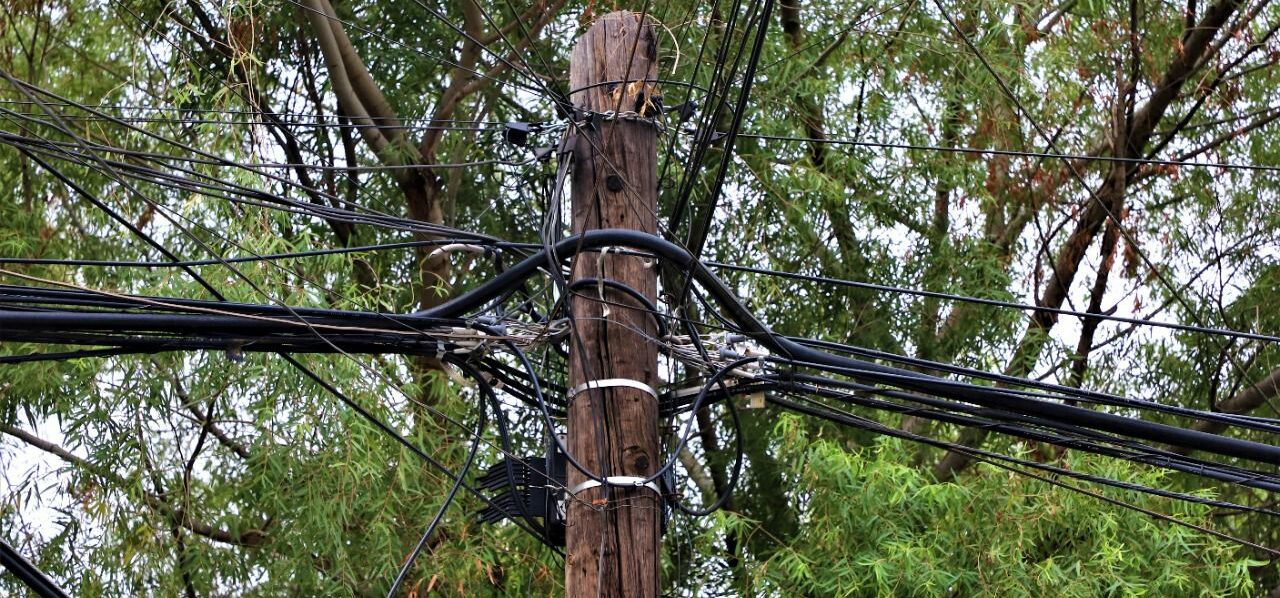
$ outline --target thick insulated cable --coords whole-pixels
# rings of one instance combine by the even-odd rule
[[[650,252],[690,272],[748,336],[779,354],[820,367],[833,367],[853,376],[906,389],[1020,414],[1053,419],[1061,422],[1136,438],[1271,464],[1280,465],[1280,446],[1239,439],[1062,404],[1018,396],[993,388],[964,384],[912,371],[836,355],[802,345],[773,332],[756,318],[715,274],[681,247],[654,235],[632,230],[600,229],[565,238],[552,247],[552,255],[563,257],[612,246],[625,246]],[[416,312],[418,316],[443,318],[459,317],[535,274],[548,263],[549,253],[545,250],[532,255],[469,292],[432,309]],[[1214,414],[1205,412],[1196,416],[1212,420]]]

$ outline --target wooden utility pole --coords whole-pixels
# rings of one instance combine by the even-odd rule
[[[651,23],[635,12],[613,12],[596,21],[574,47],[571,55],[570,98],[578,112],[572,142],[572,229],[574,233],[603,228],[620,228],[656,233],[656,166],[658,109],[653,102],[656,74],[656,37]],[[579,285],[570,303],[575,332],[569,339],[569,387],[585,389],[570,396],[567,448],[594,476],[615,478],[616,482],[652,475],[660,465],[657,400],[648,390],[657,386],[657,351],[654,320],[634,297],[614,287],[593,282]],[[566,596],[633,596],[651,598],[659,594],[661,498],[652,488],[606,484],[593,487],[587,476],[570,465],[567,474],[570,489],[587,483],[568,503],[566,517]],[[605,251],[578,254],[572,268],[572,280],[602,279],[624,284],[654,302],[656,295],[656,268],[641,258]]]

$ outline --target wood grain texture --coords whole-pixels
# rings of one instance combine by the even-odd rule
[[[566,596],[656,596],[659,592],[661,502],[650,489],[594,488],[582,492],[567,508]],[[624,228],[656,233],[656,131],[649,123],[607,119],[594,127],[583,127],[574,134],[572,226],[574,232],[603,228]],[[656,37],[651,25],[632,12],[614,12],[597,20],[574,47],[571,57],[571,100],[578,109],[596,112],[648,112],[656,73]],[[609,388],[584,392],[575,397],[568,411],[568,447],[576,459],[598,476],[650,476],[660,465],[657,403],[650,395],[629,388]],[[593,285],[570,301],[576,333],[570,340],[569,376],[572,387],[592,379],[627,378],[657,386],[657,349],[653,319],[628,295],[607,288],[602,291]],[[606,278],[624,283],[653,300],[656,295],[656,271],[639,258],[606,253],[582,253],[572,266],[572,278]],[[588,478],[571,467],[567,478],[571,487]]]

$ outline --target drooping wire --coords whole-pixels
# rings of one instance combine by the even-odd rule
[[[287,354],[283,352],[279,354],[291,365],[308,377],[314,380],[324,388],[354,409],[384,431],[389,432],[396,438],[403,443],[408,444],[404,439],[396,434],[387,426],[379,421],[357,404],[353,402],[334,387],[323,380],[319,376],[302,364]],[[181,261],[161,245],[157,243],[144,233],[131,225],[126,220],[121,222],[127,226],[138,236],[149,242],[167,256],[176,261]],[[208,290],[220,301],[225,300],[221,294],[210,286],[203,278],[188,267],[189,268],[185,268],[192,277],[199,282],[205,285]],[[323,341],[331,345],[328,340],[297,314],[295,310],[286,305],[281,306],[306,326]],[[38,101],[27,89],[18,82],[10,77],[5,71],[0,71],[0,75],[8,79],[18,87],[27,97],[33,101]],[[232,265],[223,262],[221,263],[252,286],[260,293],[262,293],[261,289],[241,273]],[[81,139],[64,126],[58,121],[55,125],[71,138],[79,140]],[[195,239],[203,245],[207,250],[210,249],[190,233],[190,232],[175,221],[172,223],[181,231],[185,234]],[[144,196],[130,185],[125,184],[126,188],[150,203],[150,200]],[[430,457],[420,450],[416,450],[415,453],[427,459],[429,463],[436,463]],[[55,121],[57,121],[57,116],[45,107],[46,110]],[[90,152],[89,155],[94,157],[101,162],[101,158]],[[101,208],[105,210],[109,210],[105,205],[99,203]],[[107,166],[108,172],[113,174],[114,170]],[[474,493],[479,494],[474,488],[467,488]],[[75,184],[68,180],[64,181],[71,185]],[[85,191],[86,197],[93,197]],[[338,350],[335,345],[334,350]],[[165,212],[161,210],[162,215]],[[524,526],[528,532],[527,526]],[[46,164],[46,168],[50,168]]]
[[[1074,154],[991,148],[941,146],[935,145],[834,138],[817,139],[806,137],[775,135],[745,132],[739,137],[767,141],[800,142],[859,147],[952,153],[975,155],[1006,156],[1091,162],[1221,169],[1226,170],[1242,170],[1264,172],[1280,172],[1280,166],[1260,164],[1247,164],[1216,162],[1205,162],[1134,157]]]
[[[705,261],[706,265],[714,269],[758,274],[787,279],[884,292],[939,299],[1035,312],[1041,312],[1087,319],[1119,322],[1178,331],[1276,343],[1280,343],[1280,336],[1205,326],[1191,325],[1140,318],[1059,308],[933,291],[822,276],[801,274],[771,269],[711,261]]]
[[[477,425],[474,435],[476,439],[472,441],[463,466],[447,493],[440,507],[415,546],[405,560],[387,594],[387,598],[394,598],[411,571],[416,560],[429,541],[433,533],[442,521],[444,516],[473,465],[480,443],[478,439],[486,424],[486,405],[493,392],[478,374],[473,378],[479,384],[484,395],[477,402]],[[494,414],[496,418],[501,418],[502,414],[498,412]]]
[[[1253,542],[1122,501],[1093,491],[1071,485],[1049,477],[1035,474],[1001,462],[1014,459],[1006,456],[996,457],[992,453],[959,444],[937,440],[893,428],[849,414],[834,411],[824,405],[822,409],[810,408],[795,402],[773,397],[768,400],[772,403],[788,409],[829,420],[838,423],[870,430],[886,435],[905,438],[921,443],[966,453],[976,459],[1007,471],[1035,479],[1074,492],[1087,495],[1114,505],[1139,512],[1159,519],[1279,557],[1280,551],[1257,544]],[[1178,498],[1195,502],[1204,502],[1198,497]],[[1026,466],[1033,462],[1023,461],[1017,464]],[[1140,491],[1136,485],[1125,489]],[[1067,472],[1051,471],[1056,475]],[[1087,480],[1102,483],[1100,479]]]

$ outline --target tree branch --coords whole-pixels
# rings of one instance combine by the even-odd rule
[[[193,518],[183,509],[175,508],[155,494],[143,491],[142,497],[146,504],[180,526],[197,535],[222,543],[250,547],[257,547],[269,543],[270,537],[263,530],[254,529],[237,533],[214,527],[207,523]],[[8,425],[2,425],[0,431],[33,447],[53,455],[81,470],[122,487],[127,486],[127,481],[119,474],[95,464],[69,451],[60,445],[46,440],[24,430]]]
[[[1118,123],[1110,129],[1115,136],[1109,145],[1116,156],[1139,157],[1156,126],[1191,74],[1202,61],[1222,27],[1239,6],[1239,0],[1220,0],[1208,9],[1205,15],[1185,40],[1182,50],[1175,53],[1151,96],[1141,109],[1136,110],[1123,131]],[[1060,249],[1053,264],[1053,273],[1040,294],[1037,304],[1043,307],[1060,308],[1064,302],[1086,251],[1107,219],[1116,220],[1122,212],[1131,169],[1123,163],[1116,163],[1098,191],[1093,195],[1080,215],[1076,227]],[[1033,368],[1049,338],[1049,333],[1058,320],[1057,315],[1048,311],[1034,312],[1003,373],[1012,376],[1024,376]],[[934,475],[940,480],[949,480],[973,460],[969,454],[950,450],[934,467]],[[985,438],[986,431],[968,427],[961,433],[960,444],[977,447]]]
[[[716,488],[707,469],[697,459],[687,447],[682,447],[678,454],[679,460],[684,467],[690,478],[695,484],[703,495],[705,500],[710,501],[715,500],[717,493]]]
[[[343,57],[353,51],[349,48],[341,47],[336,31],[341,31],[341,24],[336,22],[336,16],[327,0],[304,0],[306,15],[311,24],[329,73],[330,83],[346,116],[356,124],[358,132],[378,157],[389,165],[402,165],[403,161],[391,153],[392,143],[378,125],[370,117],[370,113],[355,90]],[[341,39],[346,40],[349,47],[349,41],[344,34]],[[398,171],[397,178],[405,175]]]
[[[1217,411],[1232,414],[1248,413],[1280,394],[1280,368],[1276,368],[1263,378],[1229,398],[1220,402],[1215,406]],[[1218,433],[1226,429],[1226,423],[1212,421],[1198,420],[1193,426],[1194,430],[1214,433]],[[1182,454],[1187,454],[1192,452],[1187,448],[1172,449]]]

